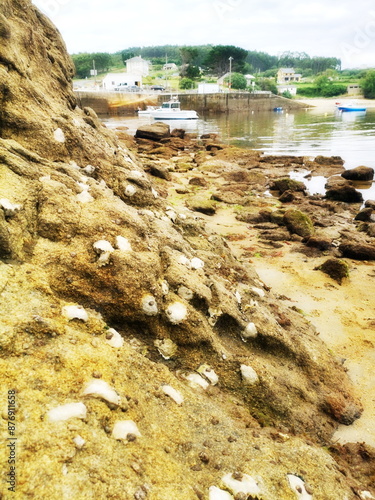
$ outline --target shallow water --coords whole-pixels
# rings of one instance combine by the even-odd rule
[[[185,128],[188,132],[207,133],[218,133],[223,142],[241,147],[262,150],[265,154],[280,155],[292,155],[305,156],[313,158],[319,155],[330,156],[341,156],[345,162],[345,169],[353,168],[360,165],[364,165],[375,168],[375,109],[368,110],[364,113],[360,112],[338,112],[333,105],[331,110],[309,109],[292,112],[249,112],[206,116],[196,120],[168,122],[172,128]],[[103,118],[104,123],[110,128],[125,126],[129,128],[129,133],[134,134],[136,130],[141,124],[152,123],[152,119],[148,117],[140,118],[136,117],[119,117]],[[324,193],[325,177],[315,177],[305,182],[310,194]],[[375,183],[369,187],[360,190],[365,199],[375,199]]]

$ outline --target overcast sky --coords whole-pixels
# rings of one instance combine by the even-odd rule
[[[305,52],[311,56],[331,56],[341,58],[343,68],[360,67],[375,67],[375,4],[374,0],[203,0],[34,0],[34,4],[50,17],[62,34],[70,53],[87,52],[115,52],[133,46],[141,46],[170,44],[186,45],[209,44],[235,45],[250,50],[264,51],[275,56],[285,51]]]

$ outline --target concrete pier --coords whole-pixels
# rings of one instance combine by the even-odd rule
[[[233,93],[222,93],[206,94],[188,93],[172,94],[178,96],[181,103],[181,109],[193,109],[200,113],[222,113],[237,112],[260,111],[271,111],[276,107],[281,107],[286,111],[298,109],[303,109],[310,106],[269,93],[231,92]],[[136,93],[114,92],[97,92],[75,91],[78,103],[80,107],[91,107],[98,115],[135,115],[138,109],[145,109],[147,105],[159,106],[163,102],[170,99],[171,93],[156,94]]]

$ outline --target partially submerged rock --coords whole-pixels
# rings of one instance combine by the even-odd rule
[[[161,122],[157,122],[150,125],[144,125],[139,127],[136,132],[135,137],[137,138],[146,139],[154,141],[160,141],[165,138],[170,138],[170,126]]]
[[[329,182],[326,186],[327,190],[325,195],[327,199],[351,203],[359,203],[363,201],[362,193],[356,190],[354,186],[347,181],[338,180],[334,180]]]
[[[344,179],[355,181],[371,181],[374,177],[374,169],[370,167],[362,166],[358,166],[358,167],[344,171],[341,175]]]

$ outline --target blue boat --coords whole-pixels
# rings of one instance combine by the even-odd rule
[[[344,105],[339,105],[337,106],[339,111],[349,111],[364,112],[368,109],[364,106],[362,106],[354,104],[348,104]]]

